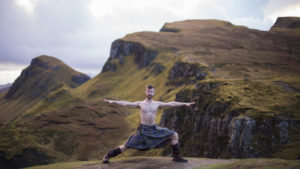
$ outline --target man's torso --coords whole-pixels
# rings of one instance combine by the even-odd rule
[[[159,107],[159,103],[158,101],[154,101],[148,102],[145,100],[139,102],[140,111],[141,123],[147,125],[152,125],[156,124],[155,120],[157,111]]]

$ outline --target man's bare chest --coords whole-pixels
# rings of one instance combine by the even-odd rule
[[[150,103],[142,103],[140,106],[142,112],[145,113],[156,113],[158,109],[158,104],[152,103],[148,104]]]

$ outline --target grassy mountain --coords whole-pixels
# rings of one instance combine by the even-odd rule
[[[172,108],[158,111],[157,123],[174,129],[179,132],[182,150],[185,156],[218,157],[226,158],[235,157],[239,158],[256,157],[262,157],[299,158],[299,98],[300,84],[299,74],[300,38],[297,27],[286,26],[282,29],[277,29],[282,22],[291,18],[279,18],[270,31],[261,31],[233,25],[228,22],[216,20],[189,20],[165,24],[159,32],[139,32],[128,35],[112,43],[110,55],[100,74],[74,89],[66,84],[47,94],[39,103],[23,112],[14,122],[1,124],[1,140],[0,151],[4,152],[7,161],[19,154],[24,154],[25,147],[32,147],[45,153],[45,158],[50,162],[52,158],[57,161],[75,159],[96,159],[104,154],[107,150],[124,142],[135,130],[139,121],[139,114],[138,109],[131,109],[105,104],[100,99],[105,98],[134,101],[144,99],[145,84],[152,83],[157,91],[154,100],[169,101],[195,101],[196,105],[191,108]],[[148,151],[142,155],[164,155],[170,153],[170,149],[166,149]],[[121,156],[142,154],[131,150]],[[293,18],[291,23],[285,25],[296,25],[300,18]],[[11,148],[20,142],[25,142],[18,147]],[[34,151],[30,151],[34,159]],[[13,140],[8,145],[7,140]]]
[[[59,60],[53,57],[49,56],[42,55],[33,59],[30,65],[22,71],[21,75],[17,78],[10,88],[4,96],[0,101],[0,121],[6,121],[14,119],[28,109],[46,97],[50,92],[58,89],[64,86],[68,88],[74,88],[80,85],[91,78],[83,74],[76,71]]]
[[[161,124],[179,131],[183,151],[185,155],[213,157],[266,157],[299,158],[299,112],[299,62],[300,50],[299,46],[300,36],[292,31],[258,31],[239,26],[235,26],[227,22],[215,20],[190,20],[180,22],[166,23],[160,32],[141,32],[130,34],[112,44],[111,54],[100,75],[78,89],[89,86],[89,90],[83,90],[87,96],[100,97],[111,96],[124,99],[139,99],[143,97],[143,89],[146,83],[153,83],[158,92],[155,99],[166,101],[175,99],[179,101],[196,101],[197,105],[193,109],[179,108],[164,111]],[[129,116],[127,120],[138,119],[138,113]],[[163,152],[149,152],[154,154],[169,153],[170,149]],[[271,29],[275,29],[282,18],[281,17]],[[300,18],[294,18],[296,23]],[[114,81],[103,80],[110,78]],[[285,29],[289,29],[288,25]]]

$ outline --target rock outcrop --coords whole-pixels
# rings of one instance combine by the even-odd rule
[[[299,28],[300,26],[300,18],[294,17],[278,17],[275,23],[271,28],[272,31],[275,28],[285,28],[292,29]]]
[[[178,86],[185,84],[193,84],[198,80],[203,80],[206,76],[207,74],[201,66],[198,66],[200,65],[196,63],[190,64],[192,63],[180,62],[176,62],[172,67],[169,72],[168,79],[169,80],[167,84],[172,84]]]
[[[164,24],[164,25],[160,30],[160,32],[171,32],[175,33],[180,32],[180,29],[176,28],[174,28],[168,27],[168,23]]]
[[[129,42],[121,40],[117,40],[112,43],[110,52],[110,56],[107,61],[103,67],[102,72],[110,71],[114,71],[117,69],[118,63],[123,66],[125,57],[130,55],[134,55],[134,61],[138,66],[139,70],[149,65],[154,58],[155,58],[158,53],[157,51],[149,49],[146,49],[142,44],[134,42]],[[118,60],[117,62],[115,61]]]
[[[299,121],[290,119],[283,119],[279,117],[259,117],[257,118],[244,116],[244,113],[250,108],[238,109],[234,108],[235,102],[224,102],[216,101],[217,96],[214,94],[220,85],[226,85],[226,83],[200,83],[192,90],[183,90],[176,95],[176,101],[196,101],[196,105],[192,108],[171,108],[164,111],[160,123],[161,125],[175,130],[182,135],[179,137],[184,154],[188,155],[215,158],[242,158],[265,157],[272,157],[273,154],[280,151],[284,145],[290,143],[292,138],[290,134],[290,129],[300,123]]]
[[[51,158],[47,156],[44,152],[36,150],[36,149],[29,147],[25,149],[24,149],[21,154],[13,156],[11,159],[7,159],[5,155],[5,153],[0,151],[0,168],[5,169],[18,169],[22,168],[27,167],[38,165],[44,165],[49,163],[53,160]]]

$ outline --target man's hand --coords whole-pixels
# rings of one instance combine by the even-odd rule
[[[112,101],[111,100],[103,99],[104,102],[108,103],[112,103]]]
[[[191,103],[186,103],[185,107],[186,106],[192,106],[190,105],[195,104],[195,102],[189,102]]]

